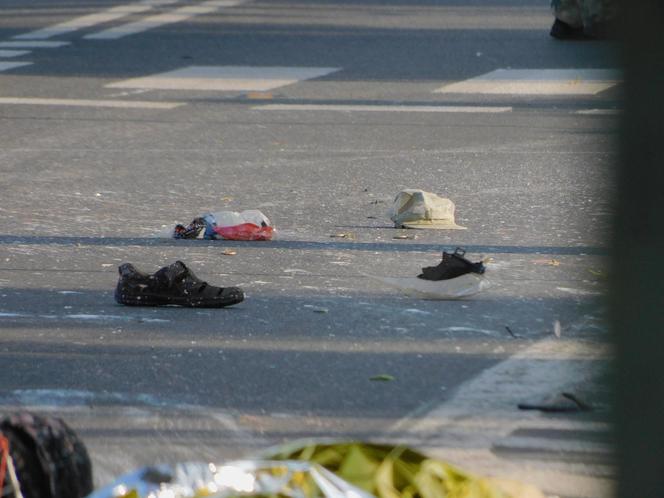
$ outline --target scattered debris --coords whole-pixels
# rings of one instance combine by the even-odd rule
[[[555,266],[560,266],[560,261],[559,261],[555,259],[538,259],[533,261],[534,264],[544,265]]]
[[[168,496],[174,498],[212,496],[284,496],[329,498],[342,497],[369,498],[407,498],[413,496],[471,498],[544,498],[543,494],[532,486],[512,480],[474,475],[444,461],[432,458],[408,447],[364,442],[299,441],[266,450],[255,459],[224,462],[196,462],[156,465],[135,470],[92,494],[89,498],[145,498],[149,496]]]
[[[273,99],[273,94],[270,92],[252,91],[254,92],[248,92],[246,95],[247,98],[253,100],[269,100]]]
[[[395,379],[395,377],[391,375],[387,374],[379,374],[373,376],[369,378],[369,380],[374,381],[383,381],[387,382],[396,380]]]
[[[247,241],[272,240],[274,230],[269,219],[259,210],[246,210],[241,212],[225,211],[210,213],[197,217],[188,225],[177,224],[173,229],[166,232],[167,236],[177,239],[197,239],[220,240],[240,240]]]
[[[393,237],[393,239],[412,240],[418,238],[414,235],[397,235]]]
[[[327,308],[319,307],[311,305],[304,305],[305,308],[307,308],[316,313],[324,314],[329,312],[329,310]]]
[[[441,263],[434,267],[428,267],[422,268],[422,273],[415,277],[382,277],[366,275],[388,285],[395,287],[407,294],[413,294],[426,299],[458,299],[476,294],[489,287],[489,282],[483,275],[485,271],[484,261],[473,263],[465,258],[465,250],[458,248],[451,254],[444,251]]]
[[[331,238],[337,238],[352,239],[350,240],[355,239],[355,235],[353,233],[347,232],[341,232],[334,234],[330,235]]]
[[[505,326],[505,328],[510,335],[514,338],[518,338],[514,333],[509,326]]]
[[[560,412],[573,412],[590,411],[592,410],[592,406],[579,399],[574,393],[564,392],[539,402],[533,403],[521,403],[517,405],[520,410],[536,410],[553,413]]]
[[[218,308],[236,304],[244,301],[244,294],[241,288],[235,287],[222,288],[213,286],[201,280],[180,260],[170,265],[162,268],[153,274],[149,274],[139,271],[130,263],[124,263],[118,269],[120,275],[115,292],[115,300],[120,304],[135,306],[151,306],[172,305],[190,307]]]
[[[441,229],[466,229],[455,223],[455,204],[449,199],[440,197],[435,194],[415,189],[406,189],[397,194],[389,211],[388,215],[394,223],[396,228]]]
[[[224,255],[229,256],[233,256],[237,255],[237,251],[232,249],[224,249],[221,254]]]
[[[554,334],[557,338],[561,338],[562,330],[561,324],[559,320],[555,320],[553,324],[553,328]]]
[[[481,275],[485,273],[486,268],[483,261],[473,263],[464,257],[466,252],[464,249],[457,247],[454,253],[448,253],[443,250],[441,263],[434,267],[428,267],[422,268],[422,273],[417,277],[422,279],[436,281],[452,279],[469,273],[473,273]]]
[[[593,275],[601,278],[605,278],[606,276],[606,275],[603,271],[599,270],[589,269],[587,270]]]
[[[475,274],[470,273],[453,279],[438,281],[429,281],[420,279],[416,277],[382,277],[371,275],[367,276],[387,285],[395,288],[409,295],[412,295],[426,299],[441,300],[459,299],[471,296],[489,288],[490,284],[485,277]]]

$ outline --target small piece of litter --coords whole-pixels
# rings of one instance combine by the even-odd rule
[[[517,337],[514,333],[509,326],[505,326],[505,328],[510,335],[514,338],[518,338]]]
[[[560,261],[559,261],[555,259],[538,259],[533,261],[534,264],[546,265],[553,266],[560,266]]]
[[[228,256],[232,256],[237,255],[237,251],[230,249],[226,249],[220,254]]]
[[[395,377],[391,375],[387,374],[381,374],[373,376],[368,380],[375,381],[382,381],[386,382],[395,380]]]
[[[558,338],[560,338],[562,333],[560,321],[556,320],[555,320],[553,325],[554,335]]]
[[[313,312],[318,313],[325,314],[323,313],[327,313],[330,311],[328,309],[311,305],[304,305],[304,307],[312,310]]]
[[[257,100],[268,100],[273,99],[273,94],[269,92],[265,92],[253,91],[255,92],[250,92],[246,95],[248,99]]]
[[[411,240],[416,238],[416,236],[414,235],[397,235],[392,238],[394,239],[407,239]]]
[[[599,277],[605,277],[605,273],[599,270],[589,269],[587,270],[593,275]]]
[[[330,235],[331,238],[339,238],[354,239],[354,235],[352,233],[346,232],[341,232],[339,233],[338,233]]]

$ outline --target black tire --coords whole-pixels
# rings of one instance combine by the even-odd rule
[[[26,412],[6,416],[0,423],[0,431],[10,439],[10,453],[13,458],[22,492],[25,498],[83,498],[92,492],[93,487],[91,462],[84,444],[71,429],[61,419],[34,415]]]

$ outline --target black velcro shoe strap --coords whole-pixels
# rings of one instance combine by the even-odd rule
[[[188,269],[184,263],[180,261],[176,261],[176,262],[166,267],[164,267],[157,271],[152,277],[153,283],[152,287],[156,289],[170,289],[189,276],[194,281],[198,280],[194,274]]]
[[[130,263],[124,263],[118,267],[118,271],[122,279],[126,279],[140,277],[147,277],[147,275],[143,274],[139,271]]]

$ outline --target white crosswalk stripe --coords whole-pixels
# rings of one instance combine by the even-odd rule
[[[308,111],[366,112],[409,112],[432,113],[496,113],[509,112],[513,109],[510,107],[488,106],[470,106],[426,105],[336,105],[314,104],[265,104],[267,105],[254,106],[253,109],[260,110]]]
[[[30,53],[30,51],[28,50],[4,50],[0,49],[0,57],[5,58],[10,58],[22,56]]]
[[[152,109],[172,109],[184,105],[184,103],[176,102],[129,101],[111,100],[77,99],[38,98],[22,98],[0,97],[0,105],[38,105],[55,106],[78,107],[96,107],[119,108]]]
[[[15,40],[11,41],[4,41],[0,42],[0,48],[58,48],[69,45],[71,42],[63,41],[53,41],[31,40]]]
[[[243,0],[210,0],[199,4],[180,7],[169,12],[147,17],[137,21],[117,26],[95,33],[84,36],[87,39],[116,39],[166,25],[184,21],[195,16],[214,12],[224,7],[232,7],[243,3]]]
[[[150,10],[154,8],[154,2],[139,2],[139,3],[116,6],[104,11],[97,13],[79,17],[47,27],[14,36],[13,39],[24,40],[30,40],[45,39],[94,26],[98,24],[109,22],[134,14],[142,13]],[[161,0],[160,4],[174,3],[178,0]]]
[[[484,94],[533,95],[593,95],[610,88],[619,83],[621,79],[619,71],[610,69],[499,69],[477,77],[445,85],[437,89],[433,93]]]
[[[4,62],[6,61],[0,61],[0,72],[3,71],[9,70],[15,68],[24,66],[32,64],[32,62],[18,61]]]
[[[106,85],[111,88],[140,88],[170,90],[238,91],[265,91],[291,84],[304,80],[320,77],[339,70],[341,68],[311,67],[283,67],[275,66],[271,67],[243,66],[190,66],[181,69],[149,76],[126,80]]]

